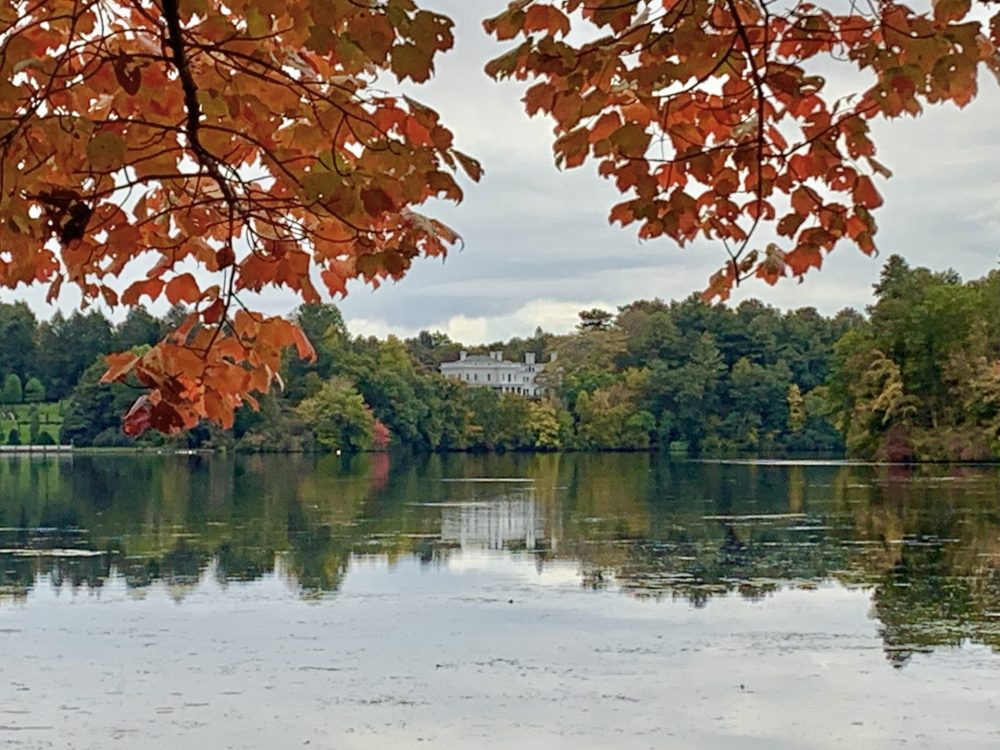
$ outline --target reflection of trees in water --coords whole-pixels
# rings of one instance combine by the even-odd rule
[[[997,471],[965,469],[948,473],[850,466],[795,467],[672,463],[636,455],[438,456],[417,460],[380,455],[349,458],[263,457],[76,457],[72,460],[0,460],[0,551],[0,597],[25,597],[40,577],[62,590],[96,589],[115,574],[133,589],[161,582],[178,599],[210,574],[223,584],[282,574],[306,596],[337,590],[356,556],[380,555],[391,563],[409,557],[431,566],[468,547],[532,555],[540,571],[555,559],[577,562],[584,586],[613,588],[633,596],[680,598],[702,607],[721,594],[760,599],[785,586],[812,586],[831,579],[872,589],[872,608],[890,659],[903,664],[912,652],[972,640],[1000,649],[1000,516],[996,514]],[[44,553],[58,549],[100,551],[93,557],[68,557]],[[444,479],[510,478],[512,482],[440,481]]]
[[[896,563],[873,581],[872,613],[879,622],[887,656],[900,667],[915,653],[946,645],[958,646],[964,641],[975,641],[1000,651],[1000,568],[984,565],[973,571],[962,568],[950,553],[948,546],[919,542],[903,546],[904,552]]]
[[[112,572],[106,555],[100,554],[70,557],[39,554],[16,554],[0,550],[0,603],[4,598],[21,599],[26,598],[38,577],[46,579],[54,590],[76,592],[83,590],[95,591],[101,588]]]

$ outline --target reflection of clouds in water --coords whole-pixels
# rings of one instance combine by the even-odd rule
[[[564,560],[550,560],[539,566],[535,558],[529,556],[504,554],[482,550],[465,550],[447,559],[447,571],[463,574],[472,573],[494,574],[501,571],[504,576],[531,584],[545,586],[578,587],[581,579],[579,566],[576,562]]]
[[[904,673],[886,666],[865,592],[830,585],[811,592],[783,591],[767,605],[724,596],[708,610],[582,591],[575,584],[559,588],[526,585],[530,556],[473,549],[454,557],[464,573],[453,576],[450,561],[432,575],[414,558],[358,557],[335,597],[305,603],[284,586],[279,572],[223,590],[210,576],[178,607],[162,583],[151,585],[144,603],[127,600],[124,580],[116,577],[101,601],[34,601],[5,614],[2,624],[5,725],[23,728],[2,738],[33,746],[104,747],[111,732],[120,732],[143,750],[237,747],[252,750],[294,748],[475,748],[479,750],[629,750],[654,747],[700,750],[834,750],[906,746],[992,750],[996,747],[996,656],[983,648],[946,649],[915,659]]]

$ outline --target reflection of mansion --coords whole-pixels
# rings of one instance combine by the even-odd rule
[[[518,394],[533,397],[541,396],[544,391],[543,386],[536,384],[535,379],[545,368],[544,364],[536,363],[535,353],[526,353],[524,363],[503,360],[503,352],[493,351],[486,355],[470,355],[463,351],[458,361],[442,363],[440,367],[441,373],[448,378],[459,380],[471,386],[487,387],[501,392]],[[552,360],[556,359],[553,353]]]
[[[512,546],[533,550],[538,542],[545,540],[545,523],[533,499],[505,498],[484,502],[459,503],[442,507],[442,541],[457,543],[462,548],[502,550]]]

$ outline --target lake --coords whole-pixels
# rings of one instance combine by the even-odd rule
[[[7,748],[243,748],[729,748],[998,748],[1000,741],[1000,468],[917,468],[812,462],[694,462],[639,455],[441,456],[414,458],[379,454],[348,457],[102,456],[0,457],[0,746]]]

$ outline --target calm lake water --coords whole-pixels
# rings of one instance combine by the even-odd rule
[[[1000,469],[675,462],[642,455],[603,455],[399,458],[377,455],[352,458],[98,457],[0,459],[0,747],[13,748],[243,749],[440,747],[445,748],[1000,748]]]

